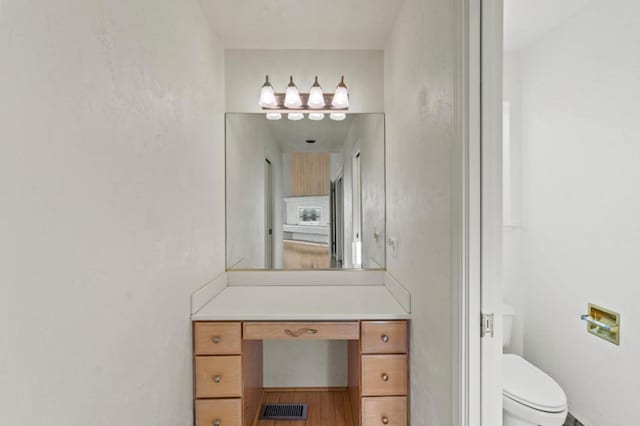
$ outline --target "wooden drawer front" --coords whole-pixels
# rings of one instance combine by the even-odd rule
[[[407,355],[362,355],[362,396],[403,396],[407,395],[408,370],[407,369]]]
[[[362,426],[407,426],[407,397],[366,397],[362,399]]]
[[[241,369],[241,356],[208,356],[206,357],[196,357],[195,361],[196,373],[196,398],[241,397],[242,378]]]
[[[383,353],[394,353],[398,354],[407,353],[408,344],[407,321],[370,321],[362,323],[362,353],[368,354]]]
[[[359,339],[359,324],[356,322],[244,322],[244,339],[255,340],[268,340],[275,339],[298,340],[355,340]]]
[[[215,400],[196,400],[195,406],[196,426],[242,426],[241,416],[242,406],[240,399],[219,399]]]
[[[195,355],[233,355],[241,353],[241,323],[207,322],[195,323]]]

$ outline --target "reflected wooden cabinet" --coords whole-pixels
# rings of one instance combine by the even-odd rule
[[[261,404],[268,392],[264,392],[262,380],[262,344],[263,340],[348,340],[349,381],[345,396],[349,410],[340,410],[342,417],[338,423],[347,426],[408,426],[408,321],[394,321],[272,322],[194,322],[194,410],[196,426],[279,426],[286,423],[260,421],[258,414]],[[332,426],[336,423],[335,418],[329,422],[321,420],[295,423],[299,425]],[[309,418],[318,414],[320,406],[309,405]]]
[[[326,152],[315,153],[311,152],[293,152],[291,156],[290,172],[291,192],[290,196],[325,196],[330,194],[330,154]]]

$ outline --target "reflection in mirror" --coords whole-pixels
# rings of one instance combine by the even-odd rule
[[[385,201],[384,114],[349,114],[344,121],[322,120],[267,120],[264,114],[227,114],[226,122],[227,242],[227,269],[379,269],[385,267]]]

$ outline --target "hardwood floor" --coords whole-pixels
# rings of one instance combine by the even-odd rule
[[[347,388],[330,388],[326,389],[308,388],[292,388],[290,389],[265,389],[260,405],[260,409],[264,403],[304,403],[308,404],[308,412],[306,421],[294,421],[288,420],[284,421],[262,420],[256,419],[253,426],[353,426],[351,407]]]

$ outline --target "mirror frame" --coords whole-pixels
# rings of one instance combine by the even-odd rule
[[[346,113],[351,116],[374,115],[378,115],[382,117],[383,142],[383,159],[384,203],[382,207],[384,216],[384,240],[383,244],[384,258],[385,266],[378,268],[333,268],[305,269],[251,268],[239,268],[233,269],[233,266],[229,267],[228,248],[228,198],[229,196],[228,185],[228,134],[227,124],[229,115],[240,116],[263,116],[264,120],[265,113],[247,112],[225,112],[224,135],[224,208],[225,226],[224,230],[225,246],[224,254],[225,270],[226,273],[240,272],[298,272],[355,272],[370,271],[387,272],[387,267],[389,251],[387,241],[388,220],[387,211],[388,194],[387,181],[387,132],[386,113],[382,112],[370,112]]]

